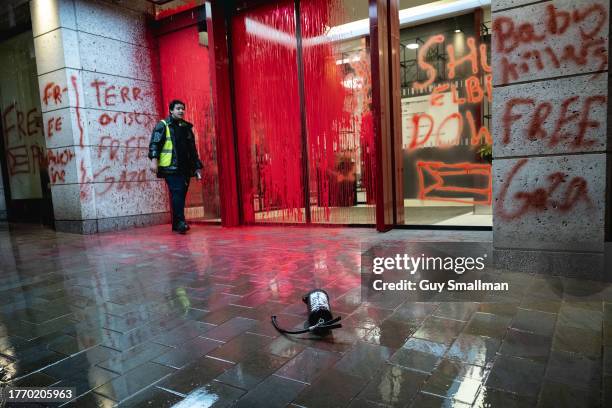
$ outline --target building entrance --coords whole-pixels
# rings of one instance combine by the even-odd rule
[[[375,166],[374,135],[371,107],[372,92],[370,67],[368,1],[287,0],[234,12],[231,21],[231,42],[238,158],[242,215],[246,223],[298,223],[375,224]]]
[[[214,129],[214,120],[209,71],[209,61],[208,40],[204,19],[204,8],[201,7],[192,12],[184,12],[171,18],[162,19],[158,24],[157,40],[161,57],[161,89],[164,117],[168,115],[169,102],[177,98],[186,103],[186,120],[192,123],[200,158],[203,165],[202,180],[191,179],[186,200],[186,219],[196,221],[220,221],[220,211],[216,141]]]

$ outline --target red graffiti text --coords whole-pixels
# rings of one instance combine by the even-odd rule
[[[17,140],[21,140],[24,137],[31,137],[37,135],[40,130],[40,115],[37,108],[33,108],[24,113],[24,111],[18,109],[17,105],[14,103],[4,109],[2,113],[2,122],[5,135],[5,139],[9,140],[16,137]]]
[[[122,163],[127,164],[134,160],[138,160],[145,155],[143,148],[149,145],[146,138],[142,136],[138,137],[131,137],[122,143],[119,139],[113,138],[110,136],[102,136],[100,139],[100,143],[98,147],[98,158],[106,156],[112,161],[120,160]]]
[[[584,202],[587,206],[592,206],[592,202],[589,196],[588,189],[588,183],[583,177],[575,176],[568,183],[568,175],[561,172],[556,172],[549,174],[546,178],[548,186],[544,188],[537,188],[532,191],[519,191],[514,193],[512,197],[508,197],[508,191],[514,179],[519,172],[527,163],[529,159],[521,159],[517,163],[510,171],[505,182],[500,191],[499,197],[499,203],[496,211],[503,219],[510,220],[520,218],[530,211],[540,212],[548,209],[557,211],[562,213],[566,213],[575,208],[580,202]],[[510,210],[513,202],[518,202],[518,206],[514,210]]]
[[[122,170],[118,176],[105,174],[111,169],[111,166],[105,166],[94,174],[94,180],[100,181],[107,183],[107,187],[103,190],[97,193],[97,195],[103,195],[109,192],[114,187],[118,190],[130,190],[136,188],[149,188],[149,180],[147,180],[147,169],[130,171],[126,170]]]
[[[115,106],[117,102],[124,103],[132,101],[143,100],[141,88],[137,87],[120,86],[108,85],[107,82],[96,79],[90,85],[96,90],[96,98],[98,106],[101,107]]]
[[[599,95],[583,97],[576,95],[562,101],[557,109],[553,107],[552,103],[546,101],[538,102],[529,98],[512,98],[506,104],[502,119],[503,127],[503,137],[502,142],[506,144],[510,143],[512,133],[518,131],[527,140],[547,140],[548,147],[554,147],[562,141],[569,141],[573,147],[588,146],[592,145],[596,141],[588,139],[588,132],[601,126],[600,122],[593,120],[590,116],[593,107],[607,104],[607,95]],[[513,124],[524,116],[528,118],[526,126],[520,129],[513,128]],[[553,131],[547,131],[543,125],[550,118],[555,125]],[[571,132],[567,131],[567,127],[574,125],[575,130]],[[520,109],[524,113],[518,113]]]
[[[111,124],[120,124],[130,126],[139,125],[148,128],[152,128],[157,123],[157,119],[154,115],[132,112],[111,112],[107,113],[102,113],[98,119],[99,124],[103,126],[107,126]]]
[[[47,152],[47,161],[48,171],[51,183],[65,182],[65,166],[73,160],[75,156],[74,152],[72,150],[65,148],[67,149],[60,149],[56,150],[50,149]]]
[[[48,106],[51,101],[55,104],[59,104],[62,103],[62,95],[67,91],[67,87],[62,87],[54,82],[50,82],[44,85],[43,91],[43,95],[42,99],[45,106]]]
[[[62,117],[51,117],[47,120],[46,127],[46,134],[47,138],[51,138],[52,137],[54,133],[58,133],[61,132],[62,128]]]
[[[517,23],[511,18],[502,16],[494,19],[493,26],[495,45],[495,49],[498,53],[508,55],[500,57],[502,83],[519,80],[522,75],[548,68],[558,69],[566,65],[583,66],[593,64],[595,70],[604,70],[607,66],[607,39],[602,35],[608,16],[608,10],[601,4],[596,3],[572,10],[560,10],[550,3],[546,8],[544,29],[537,30],[537,26],[529,22]],[[511,60],[510,53],[516,54],[518,60]],[[514,51],[521,46],[521,52]],[[557,48],[550,44],[556,44]]]

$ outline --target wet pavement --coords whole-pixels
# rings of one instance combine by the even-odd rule
[[[3,383],[25,387],[74,386],[78,398],[63,406],[82,407],[226,407],[565,407],[612,406],[612,288],[609,284],[558,277],[521,274],[510,271],[489,271],[512,283],[513,291],[495,296],[462,295],[439,301],[378,304],[360,298],[360,254],[373,244],[411,252],[421,243],[456,242],[458,247],[471,244],[481,248],[490,247],[491,232],[425,231],[396,230],[382,235],[367,229],[256,227],[225,229],[214,226],[195,226],[187,236],[174,235],[164,226],[88,236],[65,234],[30,226],[0,224],[0,362]],[[301,296],[316,286],[329,291],[334,313],[342,317],[343,327],[322,340],[311,335],[281,336],[269,322],[273,313],[285,327],[300,327],[306,316]]]

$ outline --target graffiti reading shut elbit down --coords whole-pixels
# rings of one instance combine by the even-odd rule
[[[448,60],[445,65],[446,77],[450,80],[454,80],[457,75],[457,68],[465,64],[470,68],[471,75],[465,80],[465,85],[461,93],[456,83],[450,82],[434,85],[438,73],[435,67],[426,59],[430,49],[438,44],[442,44],[447,40],[443,34],[431,36],[419,50],[417,57],[418,66],[426,73],[427,79],[422,82],[417,81],[413,83],[413,88],[419,92],[433,86],[429,100],[429,104],[433,107],[441,107],[444,103],[444,95],[450,92],[452,105],[479,105],[485,100],[492,102],[492,81],[491,68],[487,60],[487,51],[486,44],[477,45],[475,38],[467,38],[466,44],[469,51],[463,55],[458,55],[454,45],[449,43],[446,48]],[[466,123],[471,135],[470,140],[471,145],[479,145],[484,140],[487,144],[492,142],[489,130],[486,126],[477,125],[477,121],[472,112],[466,109],[465,113],[455,112],[443,118],[437,124],[434,116],[426,112],[415,113],[412,117],[412,131],[408,148],[412,149],[424,146],[433,136],[435,146],[440,147],[458,145]],[[456,138],[443,144],[441,140],[441,135],[454,121],[456,125]],[[424,135],[419,136],[420,130],[424,125],[427,129]]]

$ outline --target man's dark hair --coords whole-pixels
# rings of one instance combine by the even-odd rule
[[[169,110],[172,111],[175,107],[177,105],[183,105],[185,108],[186,106],[186,104],[182,101],[177,99],[173,99],[169,104]]]

